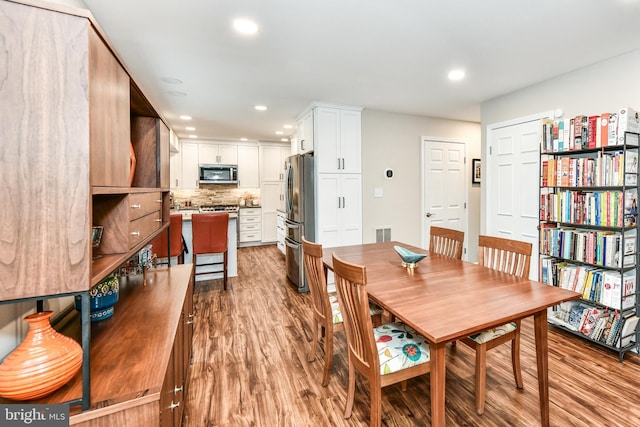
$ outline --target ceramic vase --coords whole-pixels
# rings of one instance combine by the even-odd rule
[[[14,400],[26,400],[37,399],[51,394],[71,380],[81,367],[83,355],[82,348],[76,341],[54,330],[51,325],[49,319],[53,314],[52,310],[33,314],[23,318],[29,325],[28,333],[22,343],[0,363],[0,396],[6,398]]]

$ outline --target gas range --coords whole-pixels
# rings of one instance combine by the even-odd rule
[[[217,205],[203,205],[199,207],[199,212],[203,213],[208,212],[222,212],[237,213],[239,209],[238,205],[222,204]]]

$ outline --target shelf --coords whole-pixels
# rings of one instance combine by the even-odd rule
[[[611,267],[580,261],[573,259],[569,258],[565,258],[547,254],[539,253],[539,257],[545,257],[552,258],[570,263],[576,265],[580,265],[618,272],[624,272],[636,269],[636,265],[624,267]]]
[[[590,230],[611,231],[617,231],[622,232],[631,231],[637,228],[634,226],[619,227],[609,226],[603,226],[583,224],[571,223],[549,220],[539,220],[540,223],[555,224],[561,227],[566,227],[580,229]]]

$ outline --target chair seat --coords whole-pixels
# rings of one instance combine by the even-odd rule
[[[380,374],[383,375],[389,374],[421,364],[430,361],[430,348],[427,339],[419,334],[406,324],[400,323],[388,323],[373,329],[374,337],[378,351],[380,364]]]
[[[488,342],[500,336],[502,336],[508,333],[516,330],[517,326],[514,322],[505,324],[498,327],[483,331],[483,332],[469,336],[469,338],[479,344],[483,344]]]
[[[338,324],[343,322],[342,314],[340,310],[338,298],[337,294],[330,294],[329,299],[332,312],[332,320],[334,324]],[[371,316],[381,314],[383,313],[383,309],[373,304],[370,304],[370,312]]]

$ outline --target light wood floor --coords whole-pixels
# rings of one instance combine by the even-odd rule
[[[344,332],[337,335],[332,376],[328,388],[320,385],[324,353],[320,350],[318,360],[307,363],[310,335],[309,294],[300,294],[285,280],[284,259],[273,245],[238,249],[239,277],[231,280],[229,290],[223,293],[221,280],[197,283],[195,293],[194,359],[190,371],[183,425],[189,427],[214,426],[368,426],[369,416],[368,383],[358,378],[353,415],[349,420],[343,419],[347,365]],[[550,417],[552,426],[640,426],[640,357],[630,353],[620,365],[617,355],[550,327],[549,344]],[[446,400],[447,426],[539,426],[539,410],[532,321],[528,319],[523,323],[521,356],[523,369],[524,390],[517,390],[513,381],[508,344],[488,354],[487,393],[485,414],[479,417],[474,410],[474,353],[463,345],[447,349]],[[385,426],[430,426],[429,380],[427,376],[409,381],[406,393],[397,385],[383,389],[382,420]]]

